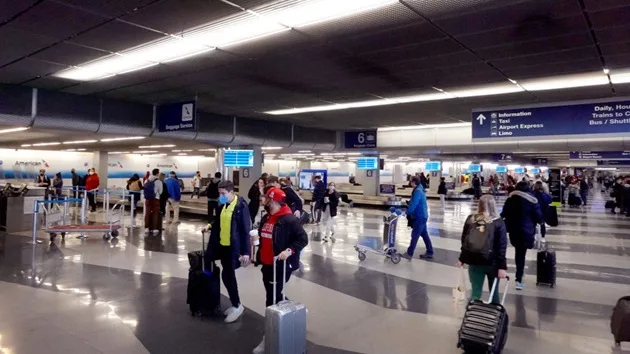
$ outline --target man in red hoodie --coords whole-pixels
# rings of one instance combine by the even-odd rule
[[[292,271],[299,268],[300,251],[308,244],[308,236],[297,217],[295,217],[285,201],[286,195],[280,188],[268,186],[265,194],[264,207],[267,213],[261,221],[258,232],[260,239],[260,246],[256,258],[258,263],[262,264],[263,281],[266,292],[266,306],[271,306],[283,299],[283,283],[282,278],[286,259],[286,282],[290,278]],[[274,259],[278,256],[276,291],[276,299],[273,298],[274,276]],[[263,340],[253,353],[264,353],[264,338]]]

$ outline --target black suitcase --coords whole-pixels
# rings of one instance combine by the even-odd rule
[[[552,250],[547,250],[546,248],[541,250],[537,254],[537,278],[536,285],[544,284],[548,285],[553,288],[556,282],[556,253]]]
[[[630,296],[626,296],[619,299],[613,311],[611,318],[611,331],[614,337],[615,343],[618,348],[621,344],[621,342],[630,342]]]
[[[509,285],[509,278],[506,278],[506,285],[501,304],[494,304],[488,303],[478,300],[471,301],[467,306],[458,335],[458,340],[457,347],[469,354],[484,353],[498,354],[501,353],[507,340],[509,317],[503,305]],[[488,301],[489,303],[492,299],[497,287],[497,279],[495,279]]]
[[[193,316],[200,315],[205,316],[220,315],[220,268],[212,262],[209,267],[205,267],[205,249],[201,251],[196,251],[188,253],[188,257],[190,266],[189,273],[187,291],[187,303]],[[202,247],[205,247],[205,239],[203,231],[202,234]]]
[[[615,201],[611,200],[607,200],[609,201],[606,201],[605,205],[605,209],[614,209],[616,206]]]
[[[545,222],[550,226],[554,227],[558,226],[559,223],[557,209],[555,206],[549,206],[547,213]]]

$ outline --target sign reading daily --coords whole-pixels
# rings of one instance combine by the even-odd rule
[[[195,129],[195,116],[196,112],[195,101],[188,101],[186,102],[182,102],[159,106],[157,114],[158,128],[158,132],[170,132],[184,130],[190,130]]]
[[[377,148],[377,133],[374,129],[369,131],[351,131],[345,132],[345,148],[349,149],[354,148],[361,148],[359,149],[368,148]]]
[[[529,137],[604,134],[630,133],[630,100],[614,102],[579,104],[525,108],[500,108],[492,110],[475,110],[472,114],[472,139],[493,139]]]
[[[630,159],[630,151],[579,151],[581,152],[574,151],[570,151],[570,160],[594,160],[617,159]]]

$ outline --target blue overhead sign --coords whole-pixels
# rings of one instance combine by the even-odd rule
[[[498,154],[492,154],[493,161],[494,160],[498,162],[509,162],[513,161],[513,155],[508,153],[502,153]]]
[[[158,132],[168,132],[195,129],[196,119],[196,105],[195,101],[188,101],[186,102],[182,102],[159,106],[157,112]]]
[[[371,130],[369,131],[351,131],[345,132],[345,148],[351,149],[352,148],[377,148],[377,130]]]
[[[617,159],[630,159],[630,151],[579,151],[581,152],[574,151],[570,151],[570,160],[594,160]]]
[[[597,163],[598,166],[630,166],[630,160],[598,160]]]
[[[546,166],[548,163],[548,159],[546,158],[534,158],[531,160],[533,165],[542,166]]]
[[[489,110],[475,110],[472,114],[472,139],[496,139],[530,137],[580,135],[607,134],[617,134],[630,132],[630,100],[613,102],[580,104],[526,108],[500,108]]]

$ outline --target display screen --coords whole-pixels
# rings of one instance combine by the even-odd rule
[[[357,159],[357,167],[358,169],[367,170],[375,170],[379,169],[379,163],[378,158],[374,157],[362,157]]]
[[[482,168],[480,164],[470,164],[468,168],[468,172],[473,173],[478,173],[482,171]]]
[[[532,168],[530,171],[531,173],[536,174],[540,174],[541,170],[540,168]]]
[[[425,170],[430,172],[435,171],[441,171],[441,162],[439,161],[430,161],[425,164]]]
[[[496,173],[507,173],[507,167],[505,166],[497,166],[496,169]]]
[[[514,173],[520,174],[524,174],[526,171],[527,170],[523,167],[518,167],[514,168]]]
[[[225,150],[224,155],[224,165],[227,167],[254,167],[254,150]]]

